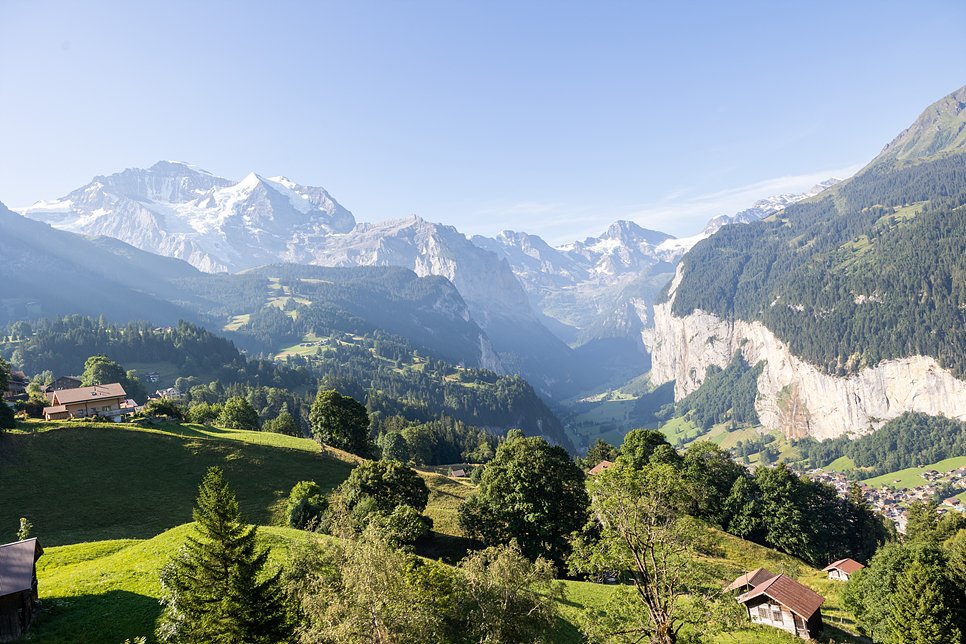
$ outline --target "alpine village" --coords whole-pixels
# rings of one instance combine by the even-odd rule
[[[860,171],[846,181],[830,177],[808,192],[760,201],[684,240],[620,220],[599,236],[556,248],[527,232],[473,237],[416,216],[364,225],[323,189],[253,174],[237,182],[177,161],[97,177],[66,196],[14,211],[0,204],[0,391],[0,642],[135,644],[151,642],[290,643],[772,643],[797,641],[956,644],[966,637],[966,86],[930,106]],[[215,224],[196,235],[198,217]]]

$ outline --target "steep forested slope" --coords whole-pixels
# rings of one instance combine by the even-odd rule
[[[698,309],[729,319],[760,320],[798,356],[832,374],[843,375],[884,360],[914,355],[929,355],[961,377],[966,374],[966,190],[966,154],[951,154],[925,160],[876,164],[814,201],[797,204],[761,223],[727,227],[698,245],[683,259],[684,275],[671,308],[676,316],[685,316]]]

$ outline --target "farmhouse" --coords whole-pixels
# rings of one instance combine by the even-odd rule
[[[781,573],[770,580],[760,584],[749,592],[736,598],[738,602],[744,604],[752,622],[772,626],[789,632],[804,639],[816,639],[824,629],[820,607],[825,602],[825,598]]]
[[[39,604],[36,570],[36,561],[42,555],[43,551],[36,538],[32,538],[0,546],[0,642],[17,640],[24,635]]]
[[[737,578],[728,586],[727,591],[739,590],[742,592],[746,592],[771,579],[775,578],[777,575],[764,568],[756,568],[756,569]]]
[[[834,562],[821,570],[828,573],[828,579],[833,580],[848,581],[850,575],[855,572],[865,567],[860,563],[849,558]]]
[[[57,420],[95,416],[105,416],[116,420],[125,413],[133,413],[134,408],[127,403],[125,390],[118,382],[109,384],[54,391],[51,398],[52,405],[44,409],[45,420]]]

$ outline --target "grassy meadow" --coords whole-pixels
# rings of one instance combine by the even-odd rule
[[[273,565],[282,565],[294,543],[308,537],[307,533],[279,526],[286,496],[296,481],[311,479],[330,491],[345,479],[358,458],[328,448],[324,455],[313,441],[272,434],[219,429],[198,425],[160,425],[153,429],[105,424],[30,422],[0,437],[0,485],[5,503],[0,504],[0,534],[5,542],[14,539],[21,515],[29,519],[46,552],[38,562],[40,593],[44,608],[31,627],[28,641],[41,643],[116,644],[142,636],[155,643],[154,629],[160,614],[158,572],[194,529],[190,522],[200,482],[209,465],[221,466],[245,516],[259,527],[260,540],[271,548]],[[840,607],[841,584],[825,580],[822,574],[798,560],[722,533],[717,548],[708,559],[719,571],[722,585],[758,565],[790,574],[828,598],[822,612],[833,628],[841,619],[847,629],[852,619]],[[470,483],[430,472],[419,472],[432,492],[426,512],[434,521],[434,536],[420,553],[452,563],[461,558],[468,544],[460,535],[456,521],[458,506],[475,487]],[[576,617],[585,608],[602,608],[614,587],[569,580],[552,641],[567,644],[582,643]],[[749,629],[726,635],[721,641],[769,644],[789,641],[788,634],[749,625]],[[829,627],[835,642],[854,641]]]

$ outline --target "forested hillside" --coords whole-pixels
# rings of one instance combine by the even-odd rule
[[[18,322],[17,339],[3,344],[3,355],[31,377],[45,373],[48,378],[81,373],[88,357],[102,353],[121,365],[166,363],[175,367],[179,376],[176,383],[186,395],[184,405],[219,404],[239,395],[247,399],[263,422],[276,418],[283,410],[295,417],[307,431],[309,414],[318,386],[335,389],[366,404],[372,416],[371,438],[378,442],[382,433],[404,430],[427,433],[436,437],[420,450],[420,461],[429,464],[443,462],[443,455],[478,453],[482,442],[494,447],[476,428],[485,427],[498,434],[515,427],[530,435],[544,435],[573,451],[573,447],[558,420],[524,380],[479,369],[461,369],[419,353],[406,339],[376,330],[356,336],[339,329],[326,326],[327,343],[308,356],[294,355],[280,362],[248,359],[229,340],[182,320],[176,328],[155,330],[148,322],[123,327],[77,315],[39,321],[35,330]],[[363,324],[351,316],[346,319],[353,324]]]
[[[728,227],[695,246],[684,258],[684,275],[672,305],[673,314],[683,317],[698,309],[723,317],[761,321],[799,357],[833,375],[846,375],[888,359],[928,354],[959,377],[966,376],[966,179],[966,154],[957,154],[916,162],[878,164],[813,201],[798,203],[763,222]],[[667,301],[667,288],[659,299]]]
[[[809,439],[799,441],[796,445],[799,452],[811,467],[823,467],[843,456],[850,457],[857,467],[866,468],[863,478],[871,478],[911,467],[918,467],[953,457],[966,455],[966,423],[940,416],[931,416],[921,413],[908,413],[892,420],[873,433],[853,440],[848,437],[820,442]]]

